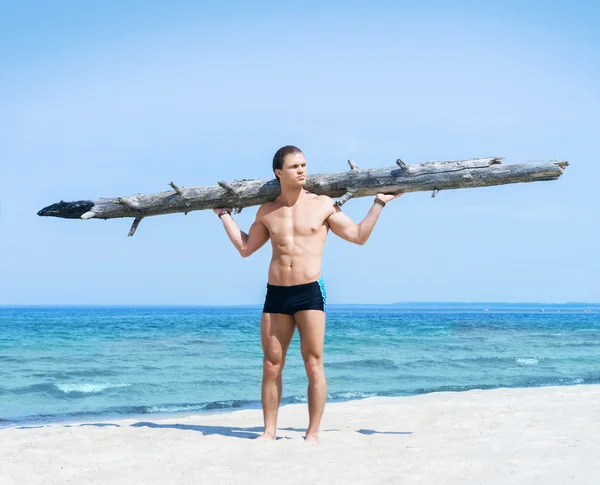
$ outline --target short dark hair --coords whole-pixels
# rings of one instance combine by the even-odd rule
[[[283,166],[284,157],[290,154],[303,153],[300,149],[294,146],[290,145],[285,146],[278,149],[273,158],[273,172],[277,169],[281,170]]]

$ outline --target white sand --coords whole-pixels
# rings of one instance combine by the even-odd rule
[[[107,423],[93,422],[46,426],[34,429],[0,429],[0,484],[6,485],[86,483],[120,484],[265,483],[272,484],[305,483],[498,484],[600,484],[600,386],[575,386],[440,393],[404,398],[376,398],[328,405],[325,412],[320,446],[307,445],[302,438],[307,419],[306,404],[281,407],[279,421],[279,441],[260,442],[247,439],[260,434],[262,419],[260,410],[248,410],[212,415],[199,415],[158,420],[153,417]]]

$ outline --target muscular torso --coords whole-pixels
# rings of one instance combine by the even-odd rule
[[[288,286],[301,284],[315,281],[320,277],[323,250],[328,231],[326,220],[333,211],[331,199],[304,192],[294,205],[289,207],[275,201],[264,205],[265,214],[260,221],[265,225],[269,232],[272,246],[272,258],[269,269],[268,282],[273,285]]]

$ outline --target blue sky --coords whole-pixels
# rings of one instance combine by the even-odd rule
[[[217,217],[206,211],[144,219],[134,238],[126,238],[132,220],[78,221],[37,217],[38,209],[60,200],[77,200],[166,190],[169,181],[186,186],[214,184],[219,179],[271,177],[270,164],[274,151],[285,143],[303,148],[311,173],[345,170],[350,156],[363,168],[389,166],[399,157],[409,163],[494,156],[505,156],[505,163],[560,158],[572,163],[559,181],[442,192],[433,200],[428,193],[409,194],[388,205],[366,246],[353,246],[330,235],[326,246],[323,272],[331,303],[389,303],[397,301],[485,301],[600,302],[600,204],[597,193],[600,114],[600,8],[591,2],[388,2],[218,3],[208,6],[195,2],[23,2],[0,2],[0,304],[243,304],[263,302],[270,247],[242,260],[229,243]],[[350,201],[343,209],[358,222],[367,212],[371,198]],[[236,220],[247,229],[257,210],[249,207]]]

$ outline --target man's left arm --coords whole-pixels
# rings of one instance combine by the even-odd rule
[[[341,211],[338,206],[334,206],[334,212],[328,217],[327,221],[333,233],[339,237],[350,242],[361,245],[365,244],[372,232],[383,208],[388,202],[402,195],[402,193],[393,195],[389,194],[377,194],[373,204],[366,216],[361,222],[357,224],[353,222],[351,218]]]

